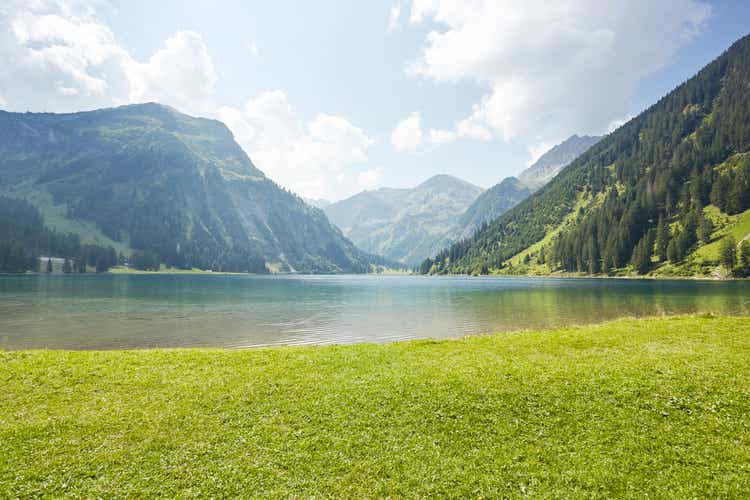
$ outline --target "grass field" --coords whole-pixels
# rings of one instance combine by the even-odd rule
[[[91,352],[42,351],[0,352],[0,497],[62,496],[107,497],[273,496],[398,497],[408,496],[497,497],[743,497],[750,491],[750,318],[687,317],[646,320],[622,320],[598,326],[476,337],[453,341],[418,341],[392,344],[238,350],[159,350]]]

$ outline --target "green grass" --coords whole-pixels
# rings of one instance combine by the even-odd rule
[[[597,326],[469,338],[455,341],[418,341],[392,344],[239,350],[161,350],[90,352],[40,351],[0,352],[0,497],[63,496],[106,497],[287,496],[380,497],[384,496],[517,497],[525,494],[543,497],[742,497],[750,490],[750,318],[687,317],[644,320],[622,320]]]
[[[716,215],[713,219],[722,225],[712,235],[713,242],[698,248],[695,253],[697,258],[701,261],[705,261],[714,263],[718,263],[719,259],[719,249],[721,239],[727,234],[732,234],[737,242],[750,235],[750,209],[739,214],[731,216],[723,214]]]

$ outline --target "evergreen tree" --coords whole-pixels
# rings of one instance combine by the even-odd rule
[[[737,255],[736,248],[736,241],[733,235],[727,234],[721,241],[719,252],[720,263],[726,268],[729,273],[732,273],[736,264],[736,259]]]
[[[72,266],[70,260],[67,258],[65,258],[62,270],[64,274],[68,274],[72,272]]]
[[[711,236],[714,230],[714,226],[712,221],[708,218],[704,216],[701,216],[699,222],[697,233],[698,238],[702,243],[706,244],[711,241]]]
[[[740,243],[739,250],[739,269],[741,274],[745,277],[750,276],[750,241],[744,240]]]
[[[635,271],[639,274],[645,274],[649,272],[651,268],[651,247],[652,249],[651,241],[648,235],[645,235],[638,243],[635,247],[632,258],[632,263]]]
[[[659,261],[663,262],[667,260],[667,250],[670,239],[670,233],[668,225],[664,219],[663,215],[660,215],[657,226],[656,241],[656,251]]]
[[[51,259],[52,258],[48,258],[46,266],[46,273],[52,273],[53,269],[53,265]]]
[[[679,249],[678,238],[674,236],[670,241],[668,245],[667,252],[668,260],[673,264],[679,263],[681,261],[681,257]]]

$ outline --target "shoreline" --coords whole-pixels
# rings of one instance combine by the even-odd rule
[[[347,343],[250,345],[241,347],[159,347],[101,348],[30,348],[9,349],[0,347],[0,356],[4,353],[31,353],[38,352],[61,353],[137,353],[153,351],[166,352],[232,352],[297,349],[318,349],[333,348],[337,349],[379,347],[427,342],[431,344],[452,343],[475,339],[511,336],[515,337],[525,335],[546,335],[565,330],[583,330],[609,327],[614,324],[626,322],[646,323],[650,322],[671,321],[704,320],[708,321],[725,319],[746,321],[750,326],[750,316],[708,313],[695,313],[639,316],[627,315],[590,323],[574,323],[546,328],[524,328],[467,334],[461,336],[444,338],[423,337],[381,342],[368,341]]]

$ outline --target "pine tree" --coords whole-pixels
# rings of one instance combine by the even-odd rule
[[[663,215],[660,215],[657,227],[656,240],[656,252],[660,262],[663,262],[667,260],[667,250],[670,239],[670,233],[668,225],[664,219]]]
[[[667,257],[672,264],[676,264],[682,260],[682,256],[680,253],[679,237],[680,238],[679,234],[675,234],[669,242],[669,246],[667,246]]]
[[[739,271],[741,275],[746,277],[750,276],[750,241],[744,239],[739,246],[739,256],[738,263]]]
[[[651,241],[647,234],[638,243],[635,247],[632,258],[632,263],[636,272],[639,274],[644,274],[648,273],[651,267]]]
[[[72,268],[70,260],[67,257],[64,261],[63,267],[62,269],[63,273],[68,274],[72,272]]]
[[[711,241],[711,236],[713,232],[714,228],[713,222],[708,218],[701,216],[697,230],[697,234],[698,238],[702,243],[706,244]]]
[[[726,268],[729,273],[732,273],[736,264],[736,259],[737,255],[736,248],[736,241],[733,235],[727,234],[721,241],[719,252],[720,263]]]
[[[52,273],[53,269],[53,265],[51,259],[52,258],[48,258],[46,266],[46,273]]]

